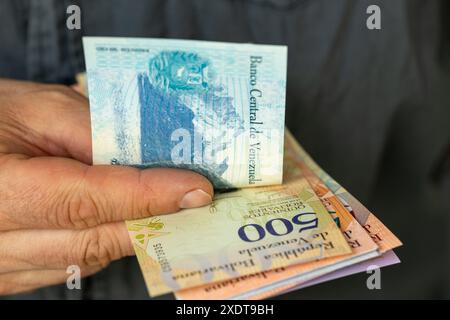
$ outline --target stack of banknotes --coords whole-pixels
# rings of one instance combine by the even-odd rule
[[[178,299],[261,299],[363,271],[372,265],[381,267],[400,262],[392,250],[401,245],[399,239],[356,199],[319,167],[284,126],[287,56],[287,48],[282,46],[158,39],[85,37],[84,42],[91,113],[94,164],[132,165],[139,168],[160,167],[173,167],[193,170],[207,177],[214,185],[216,193],[213,203],[203,208],[183,210],[179,213],[126,222],[150,296],[156,296],[173,292]]]

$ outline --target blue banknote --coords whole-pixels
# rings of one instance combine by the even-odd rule
[[[286,46],[261,45],[185,40],[133,38],[84,37],[83,42],[86,61],[91,117],[93,145],[93,159],[95,164],[110,164],[135,166],[140,168],[157,167],[173,167],[190,169],[205,175],[219,189],[263,185],[279,184],[282,180],[287,53]]]

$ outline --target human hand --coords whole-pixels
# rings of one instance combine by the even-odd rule
[[[90,121],[87,99],[68,87],[7,80],[0,80],[0,294],[13,294],[65,282],[68,276],[65,269],[70,265],[79,265],[83,276],[88,276],[102,269],[112,261],[134,254],[124,221],[155,215],[175,212],[182,208],[189,208],[203,206],[211,202],[213,191],[211,184],[201,175],[184,170],[155,168],[146,170],[117,166],[92,166]]]

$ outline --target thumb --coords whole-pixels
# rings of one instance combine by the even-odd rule
[[[8,230],[18,228],[84,228],[96,226],[104,223],[136,219],[150,216],[175,212],[184,208],[192,208],[207,205],[212,201],[213,187],[207,179],[197,173],[178,169],[158,168],[142,170],[134,168],[118,166],[90,166],[72,159],[52,157],[43,157],[27,158],[17,155],[8,155],[0,158],[0,230]]]

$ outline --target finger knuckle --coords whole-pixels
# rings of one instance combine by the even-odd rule
[[[70,225],[78,229],[81,228],[89,228],[100,224],[99,217],[103,211],[102,207],[99,202],[99,201],[88,192],[80,192],[69,192],[68,196],[66,197],[65,204],[67,216],[67,220]]]
[[[103,268],[107,266],[113,259],[115,255],[115,246],[110,236],[94,228],[88,231],[84,231],[79,242],[79,247],[76,251],[77,259],[81,266],[94,267],[98,266]]]
[[[84,178],[83,178],[71,183],[70,187],[65,186],[64,190],[58,190],[59,201],[55,201],[59,207],[54,210],[56,217],[58,227],[66,227],[78,229],[84,229],[93,227],[97,225],[101,222],[100,216],[104,213],[106,209],[97,196],[93,196],[84,183]]]
[[[70,91],[71,89],[65,86],[61,85],[48,85],[41,90],[27,93],[30,96],[34,98],[34,101],[46,101],[48,107],[59,108],[64,108],[73,105],[74,101],[71,95]]]

